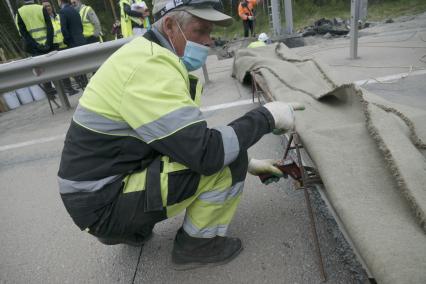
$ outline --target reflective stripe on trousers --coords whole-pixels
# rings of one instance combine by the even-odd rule
[[[185,231],[193,237],[208,238],[216,236],[225,236],[229,225],[234,215],[240,200],[244,185],[244,181],[237,182],[233,184],[231,171],[228,166],[213,175],[207,176],[201,175],[195,193],[180,202],[167,206],[169,190],[169,175],[174,173],[181,172],[188,170],[184,165],[174,162],[169,162],[169,157],[162,157],[162,171],[160,175],[161,191],[161,196],[163,204],[167,211],[167,217],[172,217],[177,215],[186,209],[186,213],[183,227]],[[124,194],[145,189],[146,177],[146,169],[145,171],[129,175],[125,179]],[[176,186],[186,186],[184,184]]]

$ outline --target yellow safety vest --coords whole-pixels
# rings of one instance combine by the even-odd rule
[[[143,22],[140,18],[132,17],[128,16],[124,11],[124,4],[131,6],[131,2],[136,3],[142,2],[142,0],[137,0],[133,1],[129,0],[120,0],[119,5],[120,5],[120,9],[121,31],[124,38],[128,37],[133,36],[132,25],[132,21],[139,25],[143,24],[145,29],[150,27],[149,17],[148,19],[148,17],[144,19],[144,21]]]
[[[89,37],[94,36],[95,27],[94,26],[88,19],[87,16],[90,11],[93,9],[89,6],[83,5],[82,6],[79,12],[82,21],[83,29],[83,34],[85,38]]]
[[[59,15],[57,15],[53,18],[51,18],[54,34],[53,43],[58,44],[60,49],[68,47],[64,44],[63,39],[64,41],[63,35],[61,29],[61,27]]]
[[[265,42],[261,41],[256,41],[251,43],[250,43],[247,48],[254,48],[266,46]]]
[[[47,29],[43,13],[43,6],[36,4],[31,4],[29,5],[25,5],[18,9],[19,14],[26,27],[26,28],[30,35],[38,44],[45,45],[47,40]]]

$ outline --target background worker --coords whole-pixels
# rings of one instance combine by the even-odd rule
[[[244,32],[244,37],[248,37],[249,35],[249,31],[251,36],[254,36],[255,16],[255,11],[254,9],[257,4],[257,0],[241,0],[238,7],[238,14],[241,19],[242,19]]]
[[[62,33],[64,40],[65,45],[69,48],[77,47],[86,44],[86,41],[83,35],[83,27],[80,15],[71,5],[69,0],[58,0],[58,3],[61,8],[59,13]],[[88,82],[86,75],[79,75],[75,77],[75,78],[81,89],[85,88]]]
[[[63,36],[62,34],[60,22],[59,15],[56,14],[55,11],[50,2],[50,0],[43,0],[42,3],[43,7],[45,8],[49,15],[52,23],[54,33],[53,44],[53,48],[56,50],[62,50],[67,48],[63,41]],[[62,81],[64,85],[64,90],[66,94],[71,95],[69,96],[74,95],[78,93],[78,91],[73,88],[71,84],[71,80],[68,78],[66,78],[62,80]]]
[[[95,12],[91,7],[84,4],[79,0],[71,0],[71,4],[76,10],[80,15],[83,27],[83,34],[85,38],[87,44],[101,41],[101,37],[102,31],[100,22]]]
[[[134,36],[135,35],[143,35],[150,27],[149,15],[150,15],[149,9],[144,1],[140,2],[134,3],[130,6],[132,11],[136,11],[142,13],[143,16],[142,25],[134,26],[132,30]]]
[[[262,33],[258,36],[258,40],[251,43],[246,47],[251,48],[253,48],[265,46],[268,44],[269,40],[269,38],[267,34],[266,33]]]
[[[132,4],[140,3],[144,1],[138,0],[120,0],[119,3],[120,8],[121,32],[123,37],[128,37],[133,36],[133,28],[139,28],[143,29],[143,28],[147,29],[149,25],[149,17],[144,17],[143,12],[135,11],[137,10],[132,10]]]
[[[268,174],[281,175],[280,170],[273,166],[273,160],[248,160],[247,149],[257,142],[261,137],[275,129],[282,130],[292,129],[294,125],[293,107],[281,102],[273,102],[252,110],[229,124],[209,129],[200,109],[199,100],[202,89],[198,79],[188,73],[199,68],[205,63],[212,40],[210,36],[214,24],[225,26],[232,24],[232,18],[212,8],[218,0],[200,0],[191,5],[191,1],[154,0],[153,12],[155,21],[151,30],[120,48],[101,66],[93,77],[79,102],[65,140],[58,176],[60,193],[65,206],[78,227],[97,237],[102,243],[111,245],[121,243],[140,245],[150,237],[155,224],[186,210],[185,219],[175,238],[172,256],[174,264],[183,269],[190,265],[223,264],[235,258],[242,249],[241,239],[226,236],[228,229],[241,197],[247,170],[254,174]]]
[[[54,35],[52,23],[49,15],[46,9],[41,5],[35,4],[33,0],[24,0],[24,5],[17,10],[16,21],[19,33],[23,39],[25,50],[33,56],[43,55],[53,50],[53,39]],[[54,100],[56,91],[52,86],[51,82],[41,84],[49,99]]]

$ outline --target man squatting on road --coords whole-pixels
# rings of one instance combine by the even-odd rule
[[[209,129],[199,107],[202,88],[197,78],[188,72],[198,69],[204,64],[212,41],[210,35],[214,24],[224,26],[232,24],[232,18],[216,10],[219,0],[154,0],[153,12],[155,22],[152,29],[142,37],[137,37],[114,53],[100,68],[92,78],[79,102],[66,137],[58,175],[60,192],[64,205],[78,227],[97,237],[100,242],[111,245],[120,243],[140,245],[150,237],[155,224],[186,210],[183,224],[176,234],[172,255],[173,262],[179,267],[226,263],[238,255],[243,246],[239,238],[227,237],[227,231],[240,199],[247,171],[255,175],[270,173],[280,177],[281,173],[273,164],[273,160],[248,160],[247,149],[258,141],[262,136],[275,130],[285,131],[294,128],[293,106],[282,102],[272,102],[252,110],[225,126]]]

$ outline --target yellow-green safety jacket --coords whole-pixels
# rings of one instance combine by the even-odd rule
[[[59,15],[54,16],[56,17],[51,17],[52,24],[54,33],[53,43],[56,44],[62,49],[67,47],[64,42],[63,43],[64,38],[62,34],[61,28],[60,19]]]
[[[132,3],[138,3],[143,1],[141,0],[120,0],[119,2],[120,10],[120,14],[121,30],[123,37],[129,37],[133,35],[132,26],[133,28],[132,22],[137,25],[139,26],[143,25],[144,28],[148,29],[150,26],[149,18],[147,16],[143,21],[139,18],[130,16],[124,12],[124,4],[131,6]]]
[[[124,181],[129,174],[145,170],[153,161],[165,156],[202,175],[211,175],[233,162],[241,152],[245,151],[265,134],[271,132],[274,126],[273,117],[265,107],[258,107],[226,126],[209,129],[199,106],[200,95],[202,88],[196,77],[189,74],[181,60],[171,50],[164,48],[157,34],[150,30],[142,37],[138,37],[122,47],[106,60],[89,82],[75,112],[65,139],[58,176],[60,193],[65,206],[76,224],[83,230],[95,224],[122,190]]]
[[[266,43],[262,41],[255,41],[251,43],[246,47],[249,48],[254,48],[266,46]]]
[[[28,5],[25,5],[18,9],[18,12],[24,23],[27,30],[30,35],[37,43],[41,45],[45,45],[47,40],[47,30],[45,20],[43,14],[43,6],[36,4],[32,4]]]
[[[92,9],[91,7],[83,4],[79,12],[82,21],[83,29],[83,34],[85,38],[89,37],[94,36],[95,27],[94,26],[89,20],[87,16],[88,14]]]

